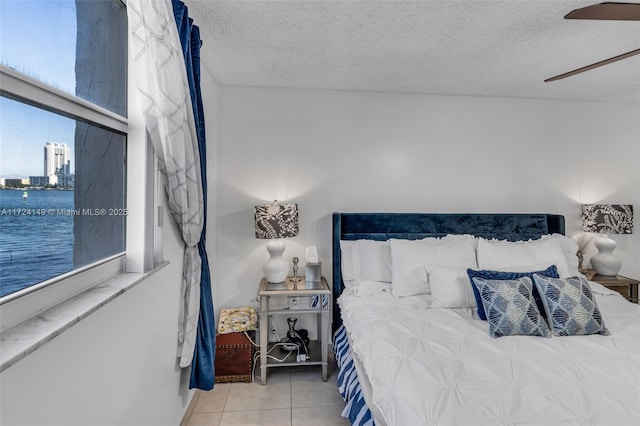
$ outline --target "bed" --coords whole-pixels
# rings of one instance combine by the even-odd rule
[[[564,217],[550,214],[433,214],[411,213],[333,213],[334,354],[339,368],[338,387],[346,402],[343,414],[354,424],[398,425],[445,424],[470,425],[518,424],[527,425],[640,425],[640,306],[627,302],[622,296],[579,276],[573,240],[565,236]],[[577,306],[566,307],[565,298],[576,297]],[[478,304],[485,308],[482,321]]]

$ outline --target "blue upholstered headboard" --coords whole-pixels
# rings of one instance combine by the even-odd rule
[[[468,234],[481,237],[502,239],[513,241],[537,239],[546,234],[565,233],[565,225],[564,216],[549,214],[445,214],[413,213],[333,213],[333,288],[334,298],[333,317],[334,330],[341,324],[339,309],[336,302],[344,287],[341,272],[340,240],[350,240],[367,239],[384,241],[391,238],[402,239],[420,239],[428,237],[440,237],[450,234]]]

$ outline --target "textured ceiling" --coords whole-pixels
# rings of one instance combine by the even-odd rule
[[[599,0],[418,1],[234,1],[184,0],[203,37],[203,61],[219,84],[276,87],[378,91],[413,93],[607,101],[640,102],[640,55],[556,82],[544,83],[545,79],[640,47],[640,22],[567,20],[562,17],[571,10],[593,4]]]

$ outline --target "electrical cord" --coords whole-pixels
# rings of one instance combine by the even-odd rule
[[[250,342],[252,344],[257,347],[259,347],[259,345],[258,344],[254,342],[247,332],[248,331],[243,331],[244,334]]]
[[[266,353],[267,358],[274,360],[281,363],[286,361],[292,354],[294,350],[289,349],[287,354],[281,359],[273,355],[269,355],[275,348],[280,346],[284,347],[288,347],[285,343],[277,342],[273,344],[273,345]],[[257,364],[257,360],[261,355],[261,351],[258,349],[254,355],[253,361],[252,376],[252,381],[256,380],[255,379],[255,369]],[[259,348],[261,346],[254,342],[251,338],[246,331],[243,332],[252,345]],[[300,352],[299,347],[297,347],[296,350],[298,359]],[[275,336],[278,338],[277,331]]]
[[[297,331],[293,330],[292,332],[294,336],[298,339],[304,348],[307,357],[309,356],[308,351],[307,345],[304,341],[300,335]],[[296,347],[297,345],[299,350],[299,345],[296,344]]]

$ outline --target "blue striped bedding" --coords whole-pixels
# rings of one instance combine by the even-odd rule
[[[371,413],[365,402],[360,383],[358,379],[347,336],[346,330],[342,324],[335,333],[333,342],[334,354],[339,371],[337,382],[340,393],[346,404],[345,408],[342,413],[342,417],[348,417],[352,425],[359,426],[374,426],[375,424]]]

